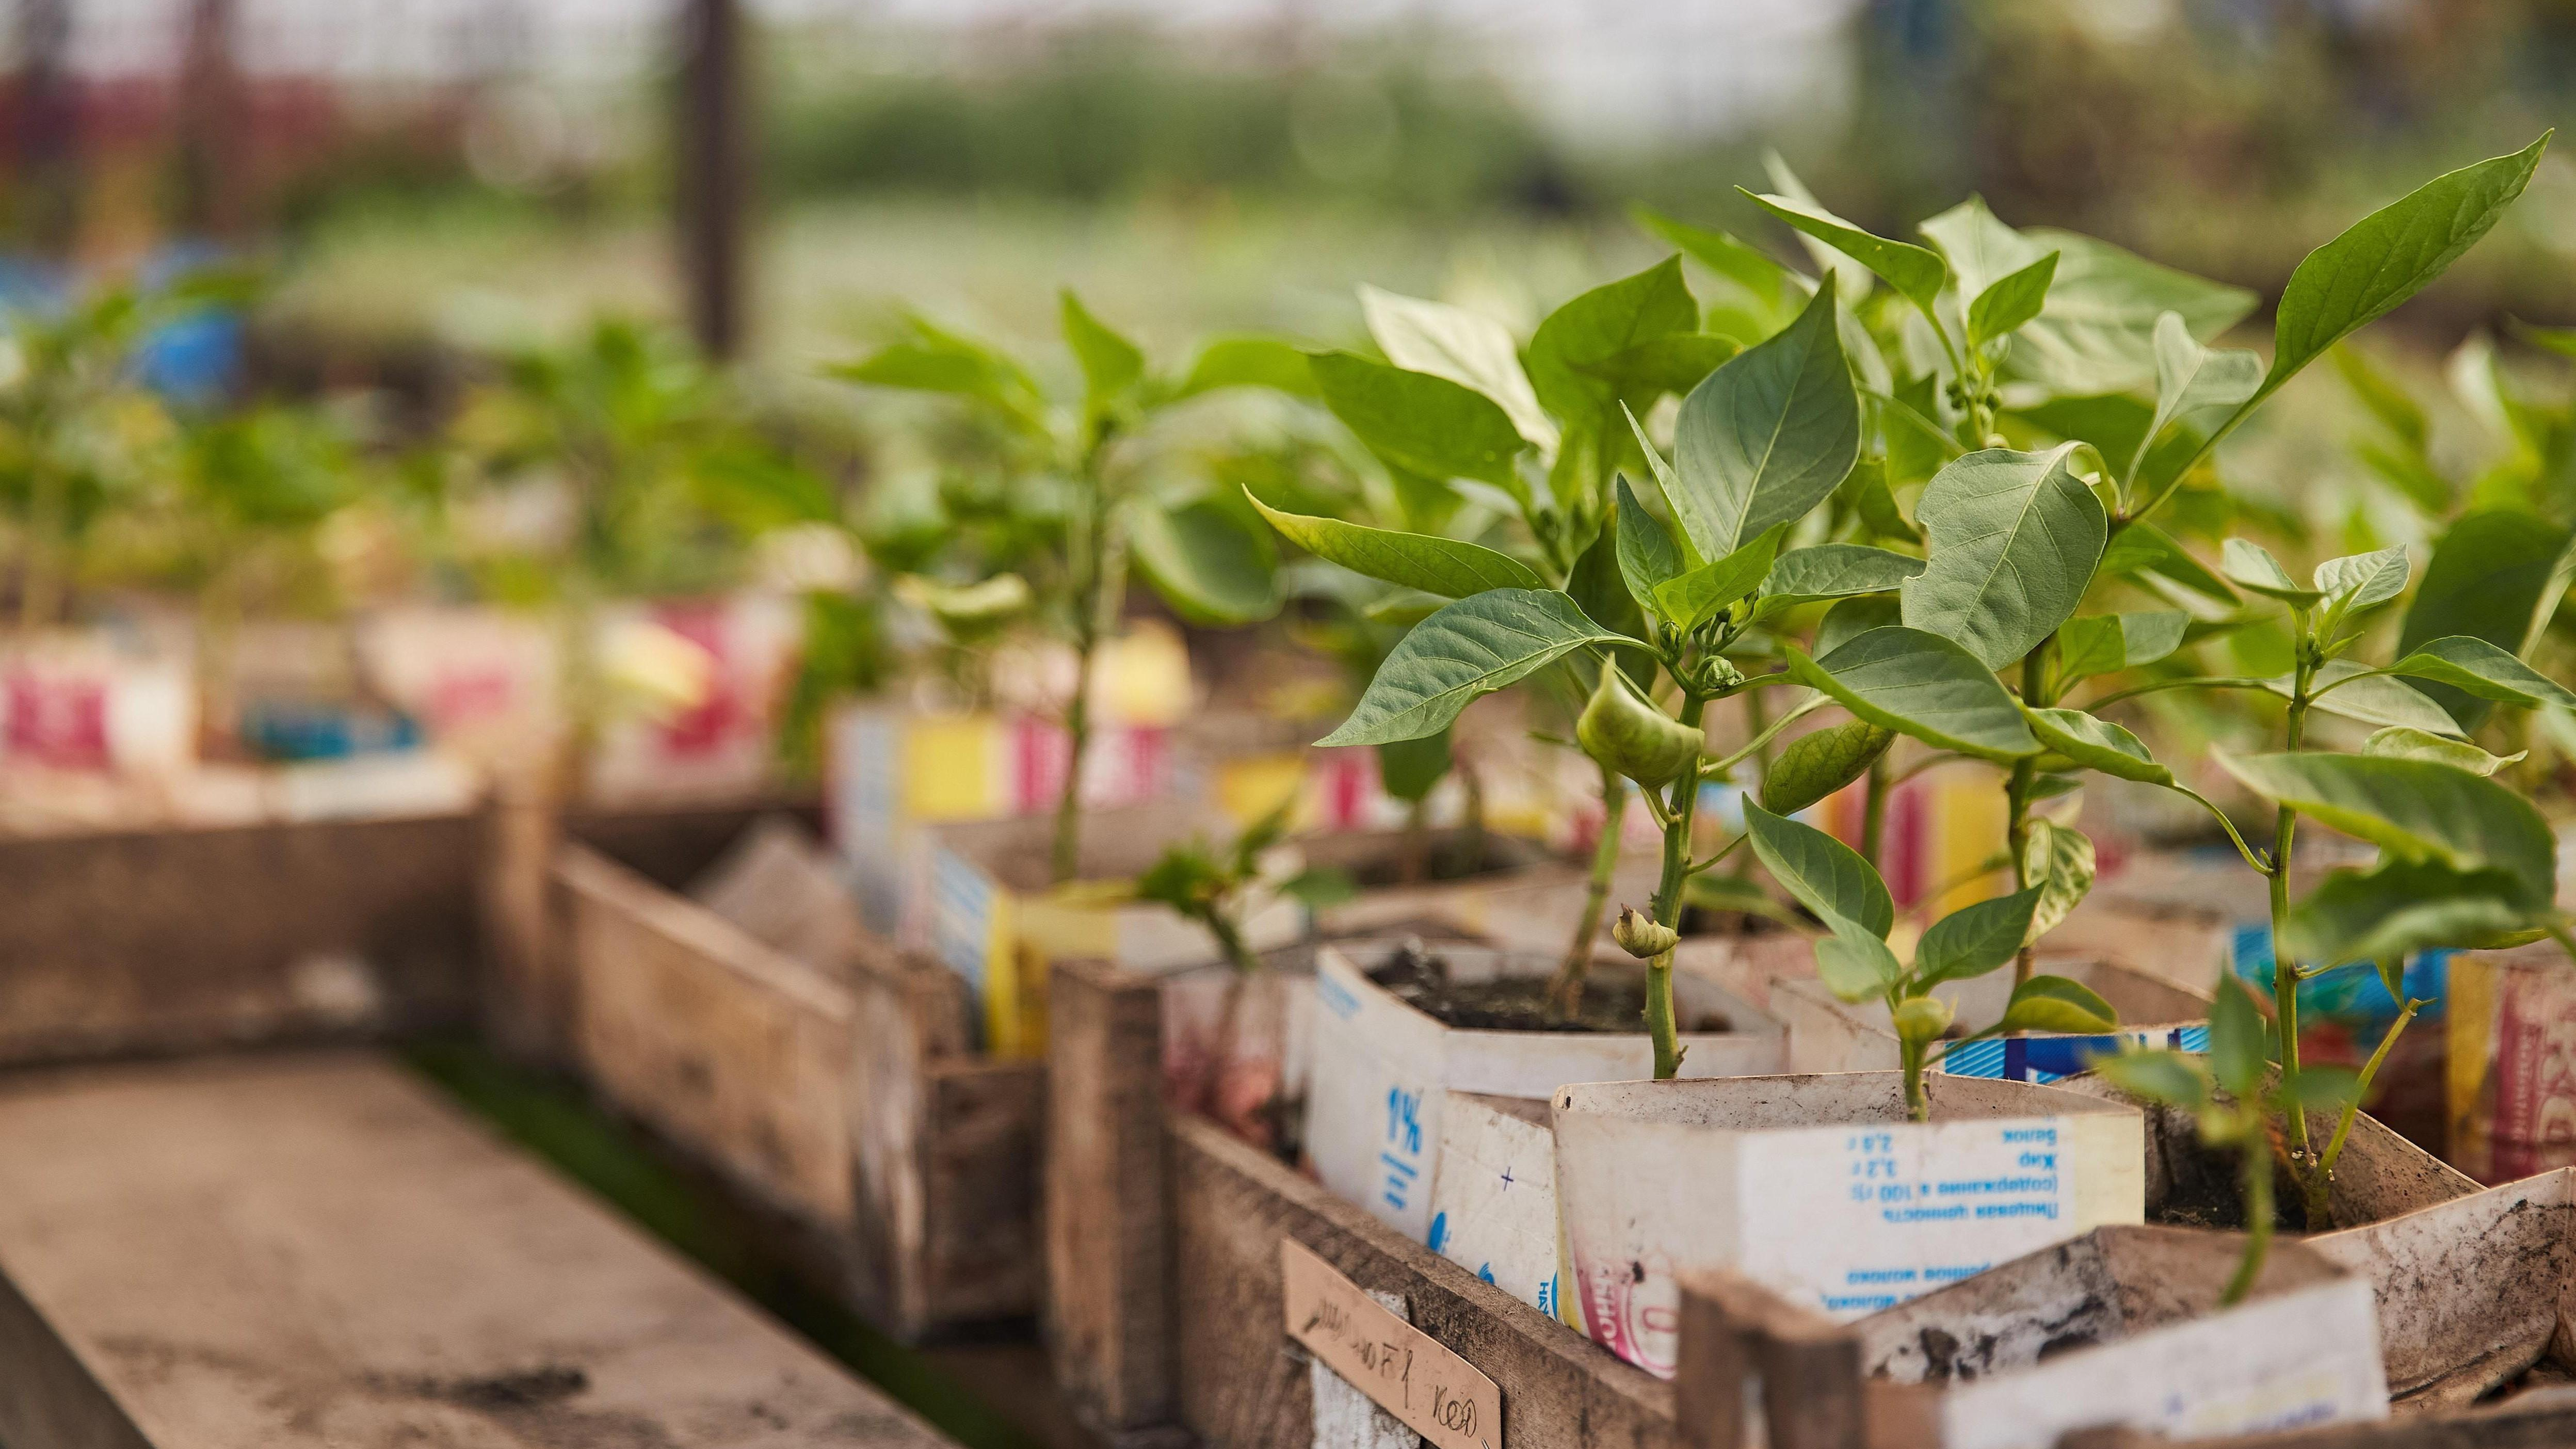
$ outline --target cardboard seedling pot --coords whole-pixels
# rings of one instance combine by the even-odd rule
[[[2046,1083],[2081,1071],[2087,1055],[2116,1052],[2129,1042],[2194,1049],[2205,1047],[2208,997],[2133,968],[2098,959],[2041,959],[2037,972],[2068,977],[2097,991],[2117,1011],[2122,1030],[2110,1035],[2034,1033],[1970,1044],[1934,1064],[1935,1072]],[[1803,979],[1781,979],[1773,988],[1771,1007],[1789,1028],[1791,1070],[1801,1072],[1887,1071],[1899,1067],[1899,1044],[1884,1003],[1847,1003],[1836,997],[1811,975]],[[1959,1030],[1973,1030],[2001,1018],[2012,991],[2012,972],[2001,970],[1977,978],[1945,984],[1934,993],[1954,1004]]]
[[[598,1091],[621,1110],[714,1169],[776,1222],[829,1290],[896,1335],[910,1339],[1032,1310],[1038,1275],[1035,1204],[1042,1071],[1035,1063],[995,1062],[971,1049],[968,1004],[959,978],[938,964],[900,953],[832,914],[807,861],[781,870],[775,836],[752,838],[701,887],[712,905],[665,888],[597,851],[569,843],[555,857],[553,906],[569,981],[576,1062]]]
[[[1334,831],[1299,837],[1305,865],[1344,872],[1361,888],[1352,898],[1317,909],[1314,922],[1317,933],[1337,937],[1357,936],[1407,923],[1438,919],[1460,930],[1491,936],[1497,925],[1518,924],[1524,892],[1580,881],[1583,872],[1524,837],[1446,827],[1415,835],[1403,829]],[[1472,848],[1479,868],[1468,873],[1407,883],[1403,878],[1407,854],[1417,852],[1431,863],[1455,867]],[[1569,910],[1556,929],[1562,932],[1575,916]]]
[[[2275,1244],[2245,1301],[2226,1308],[2219,1301],[2242,1256],[2241,1236],[2163,1227],[2109,1225],[1851,1324],[1873,1392],[1872,1414],[1890,1428],[1909,1422],[1917,1427],[1900,1441],[1948,1449],[2050,1449],[2067,1430],[2113,1425],[2190,1439],[2385,1418],[2388,1400],[2368,1280],[2297,1244]]]
[[[1547,1101],[1451,1091],[1442,1108],[1439,1166],[1433,1185],[1428,1245],[1456,1264],[1551,1317],[1559,1316],[1561,1300],[1559,1207],[1555,1176],[1555,1149]]]
[[[1613,1081],[1562,1087],[1553,1096],[1556,1179],[1567,1253],[1569,1317],[1620,1357],[1665,1377],[1674,1371],[1680,1274],[1707,1267],[1740,1272],[1804,1307],[1847,1319],[1881,1309],[2101,1225],[2143,1221],[2144,1118],[2135,1108],[2044,1086],[1933,1074],[1926,1079],[1931,1121],[1907,1121],[1899,1073],[1845,1073],[1667,1082]]]
[[[977,1005],[982,1047],[998,1059],[1033,1059],[1045,1051],[1045,972],[1053,960],[1096,959],[1146,973],[1165,973],[1205,964],[1217,949],[1203,928],[1155,902],[1105,903],[1077,883],[1130,880],[1148,868],[1167,846],[1195,838],[1221,843],[1228,829],[1197,809],[1175,805],[1151,805],[1086,813],[1075,890],[1059,890],[1050,883],[1051,818],[1033,817],[937,826],[920,831],[918,842],[926,867],[898,943],[933,956],[961,977]],[[1305,908],[1287,897],[1271,896],[1253,903],[1240,925],[1247,944],[1256,952],[1292,942],[1306,933]]]
[[[1650,1075],[1652,1046],[1643,1033],[1472,1030],[1449,1027],[1372,982],[1367,974],[1407,944],[1382,938],[1327,947],[1317,954],[1316,1029],[1304,1144],[1321,1182],[1417,1240],[1428,1240],[1442,1141],[1442,1116],[1450,1091],[1542,1100],[1564,1082]],[[1783,1037],[1771,1017],[1705,981],[1676,975],[1675,1000],[1680,1020],[1723,1019],[1727,1031],[1684,1033],[1684,1075],[1714,1077],[1773,1071],[1784,1058]],[[1546,979],[1556,971],[1556,957],[1468,945],[1435,946],[1455,981],[1470,982],[1508,976]],[[1634,963],[1603,958],[1595,972],[1641,971]]]

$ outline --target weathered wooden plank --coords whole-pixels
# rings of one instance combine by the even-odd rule
[[[462,1020],[471,1008],[476,947],[474,908],[479,826],[474,816],[443,815],[0,840],[0,1062],[19,1063],[202,1050],[274,1040],[347,1039]]]
[[[1091,960],[1056,964],[1049,985],[1051,1022],[1044,1197],[1047,1342],[1059,1381],[1082,1412],[1104,1430],[1130,1432],[1170,1422],[1175,1409],[1163,1131],[1162,988],[1156,980]]]
[[[1665,1449],[1676,1444],[1672,1387],[1604,1353],[1571,1330],[1389,1229],[1367,1213],[1201,1118],[1167,1117],[1174,1242],[1173,1295],[1181,1418],[1185,1426],[1219,1449],[1306,1449],[1313,1431],[1306,1354],[1284,1338],[1278,1243],[1293,1236],[1364,1290],[1402,1294],[1417,1326],[1493,1379],[1503,1392],[1504,1433],[1509,1443],[1581,1449]]]
[[[259,1449],[626,1444],[934,1447],[941,1437],[576,1191],[471,1127],[399,1067],[365,1053],[334,1053],[35,1073],[0,1086],[0,1160],[9,1163],[9,1191],[0,1195],[0,1271],[24,1313],[0,1296],[0,1343],[16,1349],[34,1323],[59,1350],[55,1372],[29,1377],[17,1352],[0,1359],[0,1439],[12,1445]]]

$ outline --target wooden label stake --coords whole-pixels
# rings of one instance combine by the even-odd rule
[[[1379,1304],[1302,1244],[1284,1238],[1280,1244],[1286,1332],[1368,1397],[1441,1449],[1494,1449],[1502,1442],[1502,1398],[1492,1379]]]

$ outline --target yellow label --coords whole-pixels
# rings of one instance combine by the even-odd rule
[[[1220,769],[1216,791],[1219,805],[1234,825],[1241,828],[1264,818],[1284,801],[1301,796],[1307,782],[1307,765],[1303,752],[1244,756],[1225,762]]]
[[[994,816],[1001,806],[999,780],[1001,725],[988,715],[921,717],[908,722],[904,731],[903,796],[906,819],[924,823],[982,820]]]
[[[1934,919],[2006,892],[2010,871],[1991,871],[1980,868],[2004,850],[2009,815],[2000,783],[1986,774],[1944,773],[1931,784],[1927,806],[1938,831],[1928,855],[1925,885],[1938,891],[1930,916]]]
[[[2480,1111],[2480,1096],[2496,1050],[2498,992],[2501,974],[2491,957],[2463,951],[2452,956],[2448,967],[2446,1015],[2447,1057],[2447,1105],[2452,1126],[2453,1160],[2460,1161],[2462,1152],[2487,1135]]]

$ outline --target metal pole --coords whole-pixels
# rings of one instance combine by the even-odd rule
[[[727,361],[739,355],[744,339],[744,214],[750,188],[742,64],[743,25],[739,0],[682,0],[680,104],[676,120],[681,247],[691,327],[709,357]]]
[[[21,0],[18,40],[21,68],[17,86],[21,127],[18,186],[26,201],[20,220],[25,238],[39,253],[58,256],[68,252],[76,235],[78,219],[78,93],[68,65],[74,0]]]

